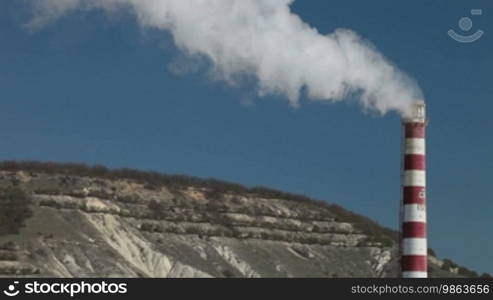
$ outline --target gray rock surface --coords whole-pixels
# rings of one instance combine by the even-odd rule
[[[125,179],[108,179],[18,171],[0,171],[0,189],[15,186],[24,190],[30,195],[32,213],[18,233],[0,236],[0,276],[85,277],[388,277],[397,276],[396,248],[395,239],[390,243],[384,243],[343,218],[327,206],[279,199],[266,199],[253,194],[215,193],[206,189],[192,186],[179,188],[149,186],[138,181]],[[442,261],[431,255],[429,268],[434,276],[456,276],[454,272],[440,270]]]

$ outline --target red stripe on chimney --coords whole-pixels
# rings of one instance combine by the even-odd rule
[[[401,267],[402,271],[419,271],[426,272],[427,270],[427,256],[423,255],[405,255],[401,257]]]
[[[404,222],[402,226],[402,237],[405,238],[426,238],[426,223],[422,222]]]
[[[408,138],[425,138],[425,126],[427,126],[423,123],[406,123],[405,126],[405,137]]]
[[[426,159],[425,155],[415,154],[406,154],[404,160],[404,170],[425,170],[425,165]]]
[[[403,203],[406,204],[425,204],[426,200],[426,188],[424,187],[412,186],[405,186],[407,187],[403,187]]]

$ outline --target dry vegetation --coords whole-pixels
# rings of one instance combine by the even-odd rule
[[[32,214],[30,207],[30,198],[24,191],[18,188],[8,188],[6,189],[0,190],[0,235],[13,234],[17,234],[24,223],[25,219],[29,218]]]

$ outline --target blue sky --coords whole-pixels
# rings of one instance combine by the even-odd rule
[[[218,178],[248,185],[263,185],[338,203],[354,211],[368,216],[389,227],[397,228],[400,185],[400,119],[395,113],[380,117],[364,112],[352,101],[335,104],[314,103],[302,98],[302,104],[297,110],[278,97],[258,98],[250,83],[233,88],[209,78],[200,65],[195,72],[183,76],[169,71],[170,64],[184,59],[166,33],[140,28],[130,16],[109,19],[97,12],[72,14],[34,34],[22,29],[28,15],[18,1],[0,0],[0,159],[29,159],[66,162],[79,162]],[[429,244],[442,257],[449,257],[479,272],[493,272],[493,190],[491,186],[493,163],[492,115],[493,111],[493,44],[492,1],[478,1],[363,1],[296,1],[292,8],[303,20],[325,34],[341,27],[353,29],[371,42],[387,57],[419,83],[427,99],[430,119],[428,147],[428,198]],[[483,16],[473,16],[473,30],[482,29],[486,35],[472,44],[457,43],[445,34],[450,28],[460,32],[457,22],[462,16],[469,16],[472,8],[483,8]]]

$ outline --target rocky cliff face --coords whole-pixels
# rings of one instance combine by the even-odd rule
[[[22,189],[28,197],[30,214],[22,221],[23,225],[14,232],[0,234],[0,276],[101,277],[378,277],[397,276],[395,236],[377,235],[364,231],[364,225],[346,221],[347,216],[328,205],[277,198],[266,198],[254,193],[219,192],[212,189],[198,186],[180,186],[152,185],[138,180],[97,178],[93,177],[16,170],[12,171],[0,171],[0,190]],[[434,276],[452,276],[456,274],[439,269],[444,262],[430,256],[430,270]]]

